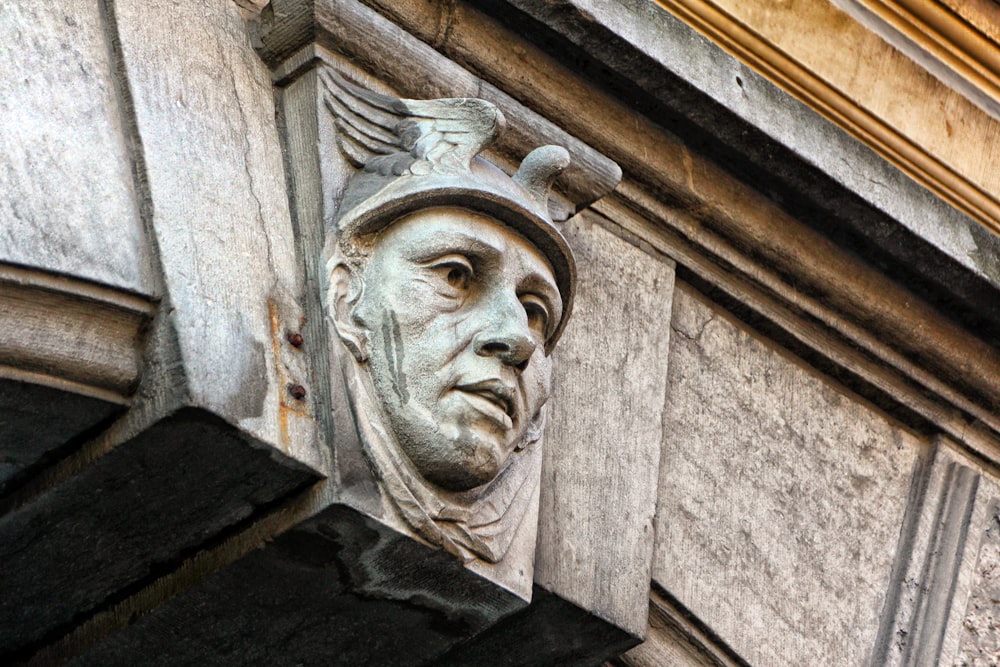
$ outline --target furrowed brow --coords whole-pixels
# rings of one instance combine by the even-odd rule
[[[419,247],[410,254],[419,261],[428,261],[438,256],[450,253],[470,254],[486,258],[500,256],[503,252],[502,248],[477,237],[459,232],[445,232],[434,235],[422,240]]]

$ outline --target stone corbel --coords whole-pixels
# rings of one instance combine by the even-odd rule
[[[571,165],[555,180],[547,211],[562,226],[572,247],[587,258],[582,270],[587,305],[579,331],[570,325],[571,345],[554,351],[555,386],[550,426],[561,435],[546,450],[540,489],[543,506],[538,543],[540,551],[531,606],[495,625],[474,631],[475,640],[447,652],[449,662],[474,664],[517,636],[525,660],[555,661],[567,655],[607,658],[635,643],[645,630],[652,535],[648,529],[654,506],[665,369],[655,350],[665,347],[667,334],[654,325],[669,317],[672,264],[649,256],[603,229],[607,222],[587,209],[615,186],[622,172],[614,162],[447,58],[363,4],[344,0],[311,3],[273,2],[250,26],[262,58],[271,66],[278,84],[303,257],[315,256],[322,249],[324,234],[333,225],[355,169],[366,160],[345,160],[337,143],[343,129],[328,112],[326,70],[353,84],[391,97],[422,98],[483,97],[498,106],[509,126],[482,155],[510,174],[533,147],[553,143],[567,148]],[[334,483],[340,501],[378,513],[361,446],[345,447],[342,438],[355,427],[348,394],[332,386],[334,457],[341,463]],[[654,377],[639,400],[621,385],[629,379],[618,374],[623,357],[639,363]],[[622,398],[611,420],[595,412],[591,387]],[[321,267],[306,266],[315,284],[329,282]],[[621,494],[610,500],[605,493],[608,484],[621,485]],[[312,337],[328,335],[311,316]],[[620,582],[612,593],[606,589],[614,569]],[[334,360],[341,343],[332,336],[328,347]],[[489,570],[474,559],[472,569],[490,578]],[[649,294],[640,296],[627,286],[647,285]],[[589,358],[594,348],[608,352],[600,361]],[[622,326],[608,322],[609,307],[616,312]],[[323,303],[314,303],[310,311],[323,313]]]
[[[239,660],[231,650],[251,652],[256,661],[327,661],[333,654],[346,664],[426,663],[479,664],[500,651],[522,664],[548,664],[569,659],[600,663],[638,642],[645,629],[665,372],[674,264],[631,242],[589,206],[617,185],[622,170],[612,160],[447,58],[363,4],[346,0],[270,2],[249,19],[251,38],[272,73],[294,233],[283,235],[270,215],[265,233],[286,261],[293,245],[299,270],[267,269],[286,288],[269,301],[263,340],[271,347],[279,391],[277,433],[290,452],[305,455],[326,478],[230,531],[227,537],[91,619],[45,655],[76,653],[103,637],[86,655],[96,663],[159,652],[177,661]],[[456,385],[474,407],[457,420],[458,429],[481,430],[480,414],[517,424],[508,445],[527,463],[522,474],[503,457],[466,479],[419,461],[420,440],[396,424],[388,394],[401,386],[403,359],[392,351],[400,308],[383,321],[355,292],[358,276],[381,262],[383,275],[417,266],[440,291],[457,292],[495,268],[492,312],[512,331],[482,345],[474,357],[520,370],[552,364],[552,401],[516,410],[519,393],[499,376]],[[449,251],[447,262],[402,254],[389,262],[377,249],[409,247],[398,235],[430,224],[440,237],[456,223],[505,246],[492,262]],[[187,297],[177,280],[184,250],[163,230],[168,285]],[[443,199],[421,187],[390,197],[433,173],[460,184]],[[180,333],[194,362],[209,359],[190,340],[199,330],[183,311]],[[577,317],[556,347],[578,280]],[[480,501],[499,518],[492,523],[465,509]],[[407,445],[383,450],[369,445],[386,434],[397,440]],[[155,108],[142,108],[139,115],[151,140]],[[389,362],[383,383],[366,367]],[[160,188],[188,181],[176,174],[153,184]],[[195,374],[197,389],[211,389],[210,377]],[[369,250],[372,265],[362,270],[356,260]],[[240,282],[222,274],[221,285],[239,288]],[[572,253],[581,258],[577,279],[572,274]],[[430,350],[437,337],[418,340]],[[224,639],[244,637],[235,649]],[[544,376],[535,389],[548,393]],[[380,113],[359,113],[366,104]]]
[[[283,660],[337,660],[342,664],[422,664],[445,656],[527,606],[532,597],[542,441],[551,386],[552,352],[570,316],[576,279],[572,252],[549,214],[548,186],[570,161],[566,149],[547,145],[527,155],[513,178],[477,155],[503,132],[504,117],[492,103],[478,99],[411,100],[376,94],[348,82],[324,63],[289,84],[282,97],[289,160],[303,256],[316,275],[303,334],[314,369],[312,386],[330,453],[330,476],[299,499],[167,578],[186,590],[149,610],[148,616],[95,647],[89,656],[97,662],[161,643],[164,625],[200,641],[170,650],[173,659],[193,659],[236,627],[268,622],[240,649],[261,656],[280,650]],[[297,642],[278,641],[281,626],[290,622],[305,625]]]

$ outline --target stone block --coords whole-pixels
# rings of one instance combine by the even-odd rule
[[[664,417],[664,449],[661,458],[653,579],[751,665],[821,664],[863,665],[871,656],[887,596],[915,469],[927,445],[875,410],[756,335],[685,285],[679,285],[674,298],[667,406]]]
[[[314,430],[310,377],[304,354],[288,345],[285,337],[302,327],[302,271],[297,259],[269,72],[252,49],[240,10],[234,3],[192,0],[180,2],[126,0],[114,3],[115,19],[142,147],[157,246],[190,403],[213,412],[279,451],[321,470],[325,464]],[[288,392],[293,384],[307,389],[305,400],[294,399]]]
[[[154,293],[153,258],[139,212],[114,70],[100,2],[90,1],[68,4],[5,2],[0,10],[0,59],[4,64],[0,82],[0,113],[4,119],[0,135],[0,261],[80,278],[148,296]]]
[[[402,666],[434,664],[446,650],[524,605],[516,596],[465,569],[452,555],[419,543],[343,505],[334,505],[168,600],[117,634],[111,635],[68,664],[81,665],[135,664],[164,665],[188,664],[211,665],[258,664],[285,665],[321,664]]]
[[[288,463],[273,462],[268,451],[214,415],[187,408],[169,416],[131,440],[125,442],[76,475],[0,518],[0,587],[5,592],[0,601],[0,656],[8,660],[26,657],[43,642],[59,636],[124,587],[168,570],[193,549],[224,527],[247,518],[261,505],[294,490],[310,479],[308,472]]]
[[[646,627],[649,562],[653,544],[652,522],[656,504],[656,477],[663,435],[660,427],[666,390],[667,354],[671,339],[669,327],[674,279],[673,261],[650,255],[601,226],[601,216],[587,212],[568,221],[563,230],[575,252],[579,269],[579,287],[575,317],[555,353],[552,402],[543,468],[535,582],[542,587],[639,637]]]

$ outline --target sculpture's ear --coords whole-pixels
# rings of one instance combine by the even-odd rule
[[[338,334],[343,343],[360,364],[367,360],[367,338],[364,327],[360,326],[354,315],[355,308],[363,291],[363,278],[358,272],[342,262],[338,262],[330,273],[329,277],[328,308]]]

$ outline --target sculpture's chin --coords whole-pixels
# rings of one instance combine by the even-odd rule
[[[492,438],[477,437],[473,436],[443,442],[439,440],[412,446],[417,443],[404,444],[403,448],[421,476],[430,483],[445,490],[455,492],[465,492],[487,484],[496,478],[508,461],[510,456],[508,449],[503,442],[494,442]]]
[[[442,466],[421,474],[431,483],[446,490],[456,492],[466,492],[486,484],[495,479],[501,469],[499,462],[495,462],[490,465],[473,467],[456,466],[452,469],[448,469]]]

